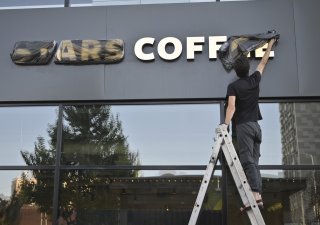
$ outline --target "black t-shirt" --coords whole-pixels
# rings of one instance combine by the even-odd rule
[[[259,90],[260,92],[259,84],[261,79],[261,75],[259,71],[255,71],[252,75],[244,78],[241,78],[233,82],[228,85],[227,94],[227,102],[229,96],[236,96],[236,100],[235,105],[236,109],[235,113],[233,117],[233,123],[238,124],[248,122],[254,122],[262,119],[258,103],[259,97]]]

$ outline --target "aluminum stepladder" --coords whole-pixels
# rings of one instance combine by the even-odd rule
[[[198,194],[191,216],[188,225],[196,225],[198,217],[212,174],[214,172],[214,168],[217,162],[219,153],[221,149],[224,155],[237,188],[243,203],[243,205],[249,205],[252,207],[246,211],[252,225],[265,225],[265,223],[255,199],[253,195],[249,185],[245,174],[234,147],[232,143],[232,139],[230,135],[227,130],[220,125],[216,130],[215,143],[213,147],[213,152],[210,158],[209,164],[207,166]]]

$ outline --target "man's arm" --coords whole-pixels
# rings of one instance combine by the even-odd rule
[[[261,76],[267,63],[269,58],[270,52],[275,41],[275,39],[271,39],[269,43],[268,42],[268,46],[261,60],[256,69],[256,71],[260,71]]]
[[[235,107],[236,96],[229,96],[228,99],[228,104],[226,112],[225,123],[227,125],[229,125],[231,121],[234,114],[236,108]]]

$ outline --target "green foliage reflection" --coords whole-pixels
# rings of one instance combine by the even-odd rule
[[[112,177],[135,177],[138,171],[124,170],[113,170],[93,171],[79,170],[76,166],[83,165],[138,165],[138,154],[130,151],[126,136],[124,135],[121,122],[118,115],[114,116],[111,111],[111,107],[104,105],[90,105],[88,106],[70,106],[64,107],[63,117],[64,121],[63,128],[63,147],[61,164],[72,166],[73,169],[62,171],[60,177],[60,196],[59,200],[60,210],[60,218],[67,224],[77,224],[77,210],[88,208],[111,208],[115,207],[117,197],[117,193],[114,193],[108,188]],[[21,182],[20,191],[18,195],[24,204],[35,204],[41,212],[50,215],[52,211],[53,181],[54,174],[52,170],[34,170],[30,176],[24,174],[21,178]],[[56,158],[57,131],[58,121],[54,125],[49,125],[48,132],[50,138],[48,148],[43,137],[39,137],[35,144],[34,152],[30,153],[22,150],[21,154],[24,160],[27,165],[54,165]]]

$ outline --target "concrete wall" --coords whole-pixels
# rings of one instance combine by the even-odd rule
[[[275,28],[281,35],[280,43],[275,48],[275,58],[268,63],[261,85],[261,97],[274,97],[278,98],[293,97],[320,96],[320,89],[316,87],[320,82],[320,78],[317,74],[315,58],[320,49],[316,42],[320,29],[317,23],[319,17],[316,10],[320,5],[316,0],[300,1],[296,0],[228,2],[185,4],[122,6],[75,8],[8,10],[0,10],[0,80],[0,101],[40,101],[81,100],[174,99],[224,98],[227,84],[235,78],[234,72],[226,73],[219,60],[213,61],[208,60],[208,36],[259,33]],[[125,58],[120,64],[106,65],[72,66],[55,65],[53,62],[45,66],[17,66],[11,62],[10,53],[16,41],[29,40],[54,40],[58,41],[66,39],[112,39],[115,38],[123,39],[125,43]],[[139,39],[147,36],[156,38],[155,48],[160,39],[170,36],[177,37],[182,41],[184,49],[180,58],[173,62],[164,61],[156,55],[155,61],[147,63],[137,59],[133,50],[135,42]],[[194,62],[186,60],[185,39],[191,36],[205,36],[204,52],[196,55]],[[258,60],[252,60],[252,69],[257,65]]]

